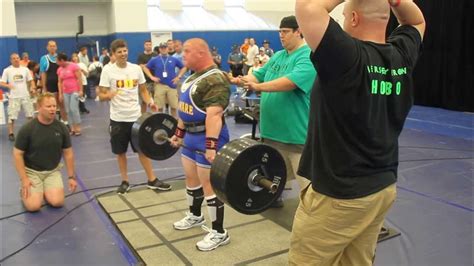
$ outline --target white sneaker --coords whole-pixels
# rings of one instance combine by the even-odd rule
[[[173,227],[178,230],[185,230],[195,227],[203,225],[205,222],[204,216],[201,213],[201,216],[196,216],[189,212],[186,212],[186,216],[182,219],[178,221],[173,224]]]
[[[230,242],[230,238],[228,234],[227,230],[224,230],[224,233],[219,233],[215,230],[213,230],[203,225],[202,228],[209,233],[204,237],[204,239],[198,242],[197,242],[196,246],[198,250],[203,251],[209,251],[213,250],[222,245],[226,245]]]

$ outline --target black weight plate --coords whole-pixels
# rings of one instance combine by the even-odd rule
[[[255,214],[260,213],[269,208],[274,201],[279,197],[284,189],[286,178],[286,168],[284,160],[280,153],[274,148],[251,139],[236,139],[225,145],[218,153],[212,165],[211,172],[211,182],[218,197],[239,212],[246,214]],[[263,175],[262,166],[266,169],[267,177],[275,183],[280,183],[276,193],[271,193],[265,189],[255,191],[249,187],[249,176],[253,173],[257,173]]]
[[[174,135],[177,125],[177,120],[173,117],[167,114],[161,113],[145,113],[132,125],[132,143],[137,150],[141,152],[149,158],[155,160],[165,160],[173,156],[179,149],[170,145],[168,141],[157,138],[157,135],[162,135],[170,138]]]

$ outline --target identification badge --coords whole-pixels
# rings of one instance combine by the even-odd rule
[[[163,78],[167,78],[167,72],[163,72]]]

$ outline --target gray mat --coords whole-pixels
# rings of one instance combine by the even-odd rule
[[[287,254],[289,246],[290,232],[284,227],[261,215],[245,215],[238,213],[229,207],[225,207],[225,227],[228,231],[231,239],[229,244],[208,252],[203,252],[196,249],[195,244],[207,234],[200,228],[194,228],[184,231],[173,230],[172,223],[184,217],[187,207],[184,188],[167,192],[157,192],[143,188],[135,188],[125,195],[118,195],[114,193],[106,194],[98,198],[100,204],[120,231],[131,247],[146,265],[283,265],[287,265]],[[207,219],[207,208],[203,207],[202,211]],[[206,223],[210,228],[210,220]]]

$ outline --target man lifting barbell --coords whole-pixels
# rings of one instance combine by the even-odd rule
[[[229,134],[223,118],[223,113],[229,102],[230,92],[230,84],[222,72],[218,69],[214,63],[207,44],[203,39],[189,39],[184,45],[183,58],[185,66],[195,72],[185,81],[180,89],[179,103],[178,124],[175,135],[171,139],[172,145],[177,146],[184,143],[182,151],[182,162],[186,178],[186,195],[190,210],[183,219],[174,223],[173,227],[178,230],[184,230],[203,225],[202,227],[209,232],[204,238],[196,244],[197,248],[202,251],[209,251],[226,244],[230,241],[229,233],[223,228],[224,212],[224,204],[215,194],[210,182],[210,168],[218,150],[229,141]],[[208,210],[212,223],[212,230],[204,226],[205,221],[201,211],[201,205],[205,197],[207,204]],[[196,152],[198,150],[205,151],[204,154]]]

